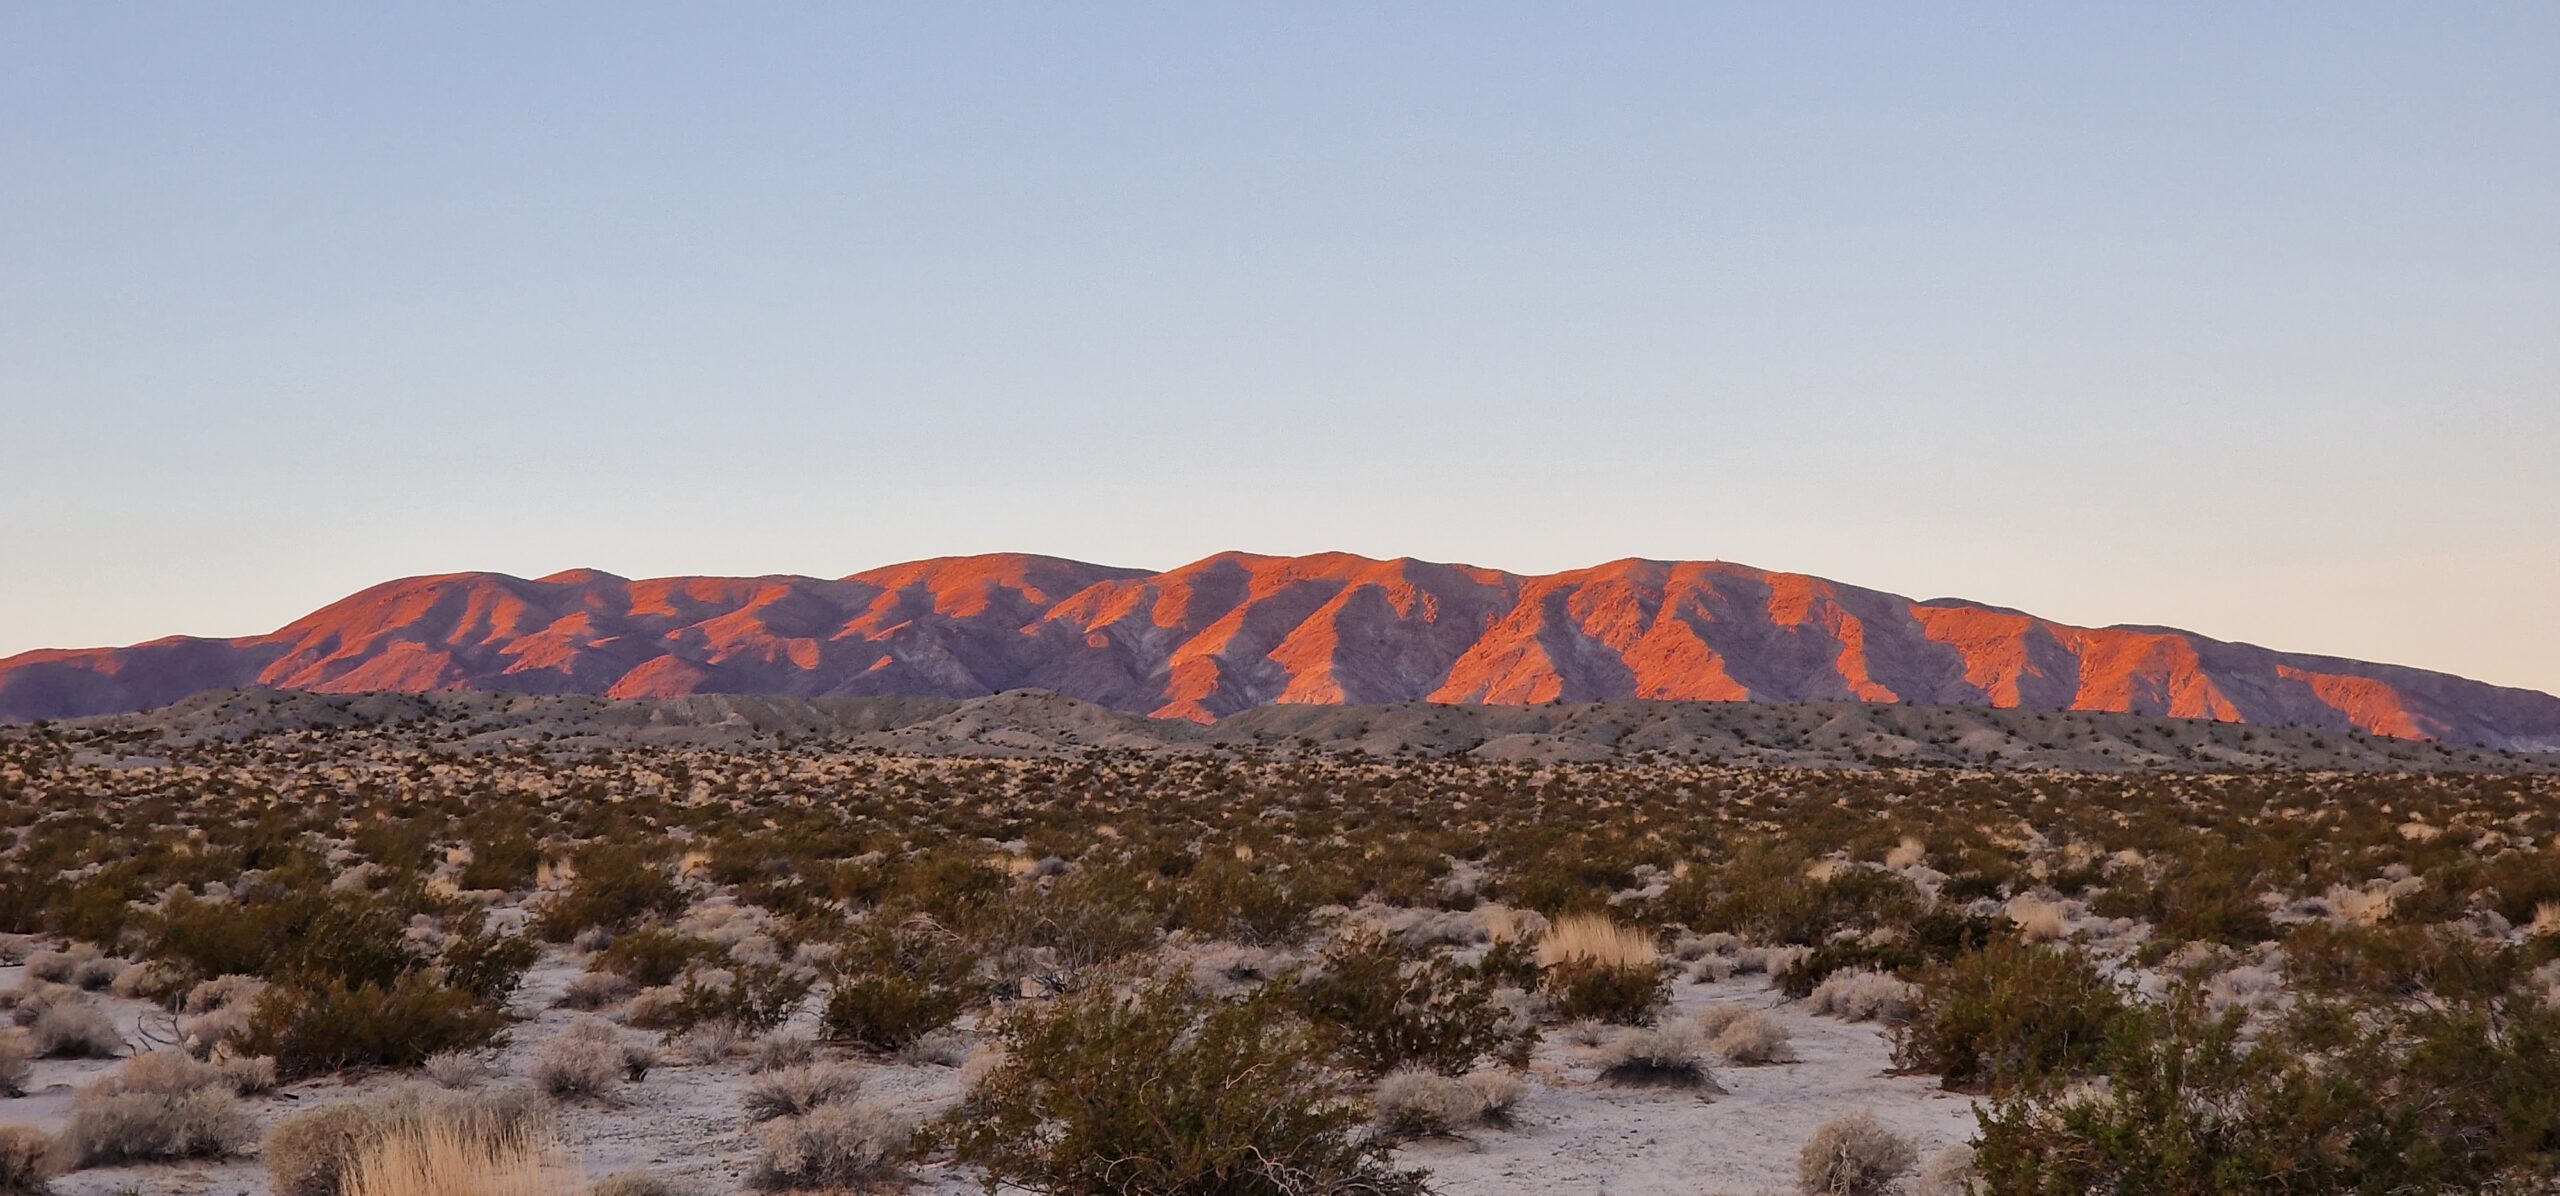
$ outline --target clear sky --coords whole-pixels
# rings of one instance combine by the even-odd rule
[[[1964,595],[2079,623],[2137,622],[2560,689],[2560,4],[1694,4],[98,4],[0,3],[0,651],[265,630],[374,580],[454,570],[840,574],[916,556],[1012,549],[1163,568],[1219,550],[1349,550],[1542,571],[1628,556],[1731,559],[1923,596]]]

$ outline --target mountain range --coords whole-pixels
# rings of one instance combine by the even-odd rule
[[[340,693],[476,690],[654,699],[699,694],[972,697],[1036,688],[1135,714],[1209,722],[1259,706],[1415,702],[1505,705],[1632,699],[1783,702],[1848,701],[2110,712],[2340,730],[2520,751],[2560,748],[2560,697],[2413,668],[2283,652],[2156,626],[2077,627],[1970,600],[1909,598],[1814,577],[1728,563],[1627,560],[1547,575],[1337,553],[1289,557],[1227,552],[1162,573],[1017,553],[935,558],[829,579],[794,576],[628,579],[585,568],[529,580],[486,571],[399,579],[365,589],[265,635],[228,639],[173,637],[122,648],[37,650],[0,660],[0,722],[149,710],[207,690],[258,688]]]

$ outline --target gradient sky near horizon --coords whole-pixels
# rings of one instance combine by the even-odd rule
[[[837,574],[918,556],[1010,549],[1164,568],[1221,550],[1358,550],[1543,572],[1628,556],[1731,559],[1921,596],[1962,595],[2081,624],[2143,622],[2560,692],[2560,4],[762,4],[0,5],[0,651],[262,632],[375,580],[451,570]]]

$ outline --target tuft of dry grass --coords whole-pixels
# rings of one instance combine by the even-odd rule
[[[1677,1023],[1663,1026],[1628,1028],[1593,1053],[1592,1060],[1607,1082],[1636,1086],[1694,1088],[1714,1092],[1725,1091],[1711,1077],[1704,1055],[1704,1038],[1693,1025]]]
[[[849,1063],[820,1063],[784,1068],[761,1074],[740,1097],[746,1117],[751,1123],[807,1114],[821,1107],[849,1103],[861,1092],[862,1080],[859,1070]]]
[[[0,1125],[0,1196],[43,1196],[51,1191],[49,1180],[53,1171],[53,1156],[50,1139],[33,1125]]]
[[[1910,1143],[1883,1127],[1870,1112],[1862,1111],[1829,1121],[1816,1130],[1799,1155],[1799,1191],[1806,1196],[1881,1196],[1916,1163],[1916,1150]]]
[[[547,1128],[521,1127],[491,1137],[450,1121],[414,1123],[381,1137],[359,1151],[344,1175],[341,1196],[578,1196],[586,1185],[575,1159]]]
[[[749,1181],[758,1188],[784,1191],[858,1189],[889,1177],[913,1137],[912,1127],[874,1105],[834,1105],[819,1108],[805,1115],[768,1122],[761,1136],[761,1151]]]
[[[1721,1025],[1706,1030],[1711,1048],[1728,1066],[1754,1066],[1796,1061],[1797,1056],[1791,1044],[1791,1037],[1783,1026],[1760,1010],[1743,1009],[1738,1015],[1723,1019]]]
[[[1597,914],[1570,914],[1556,920],[1539,942],[1538,959],[1542,967],[1572,961],[1589,962],[1612,968],[1646,968],[1658,965],[1661,955],[1651,935]]]
[[[1890,975],[1868,970],[1845,970],[1828,975],[1807,998],[1808,1005],[1814,1014],[1833,1016],[1849,1021],[1885,1020],[1898,1021],[1906,1019],[1912,1008],[1916,989],[1907,982]]]
[[[495,1154],[499,1143],[549,1140],[557,1130],[539,1095],[522,1089],[498,1094],[457,1094],[419,1086],[402,1090],[378,1103],[346,1103],[324,1106],[286,1118],[269,1130],[260,1154],[274,1196],[347,1196],[347,1179],[359,1159],[375,1143],[402,1137],[423,1138],[432,1126],[438,1134],[464,1141],[490,1143],[488,1153]]]
[[[31,1059],[35,1052],[28,1036],[22,1033],[11,1032],[0,1035],[0,1098],[16,1098],[26,1095],[26,1085],[33,1073]]]
[[[114,1074],[84,1086],[73,1098],[71,1115],[61,1133],[60,1150],[73,1165],[81,1167],[130,1161],[227,1157],[256,1140],[256,1121],[240,1103],[234,1079],[216,1066],[199,1062],[180,1052],[166,1050],[131,1059]]]

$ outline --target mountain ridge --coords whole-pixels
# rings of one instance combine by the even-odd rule
[[[1691,701],[1854,701],[2124,713],[2338,730],[2524,751],[2560,747],[2560,698],[2411,667],[2268,649],[2149,625],[2084,628],[1964,598],[1917,600],[1849,584],[1722,561],[1621,560],[1546,575],[1340,552],[1287,557],[1227,551],[1160,573],[1019,552],[930,558],[825,578],[804,576],[627,578],[585,567],[528,579],[484,570],[428,575],[373,584],[261,636],[169,637],[120,648],[40,649],[0,660],[0,722],[149,710],[207,690],[257,688],[339,693],[475,690],[636,698],[758,693],[794,697],[975,697],[1038,688],[1132,714],[1210,722],[1268,705],[1523,704],[1641,699]]]

